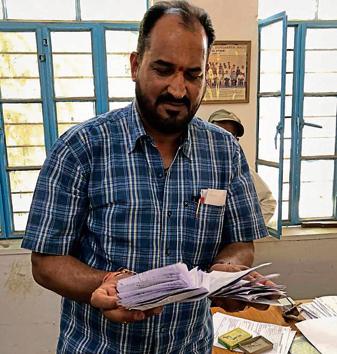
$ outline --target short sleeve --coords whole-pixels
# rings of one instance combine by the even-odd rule
[[[22,244],[22,247],[41,253],[64,255],[71,254],[76,246],[81,234],[81,230],[87,216],[88,206],[87,179],[82,169],[79,161],[66,143],[60,138],[55,144],[44,164],[40,172],[33,198],[27,224],[26,231]]]
[[[239,144],[236,144],[232,162],[231,179],[227,194],[227,199],[223,230],[223,243],[241,242],[250,241],[267,236],[268,235],[268,231],[265,225],[255,188],[249,171],[249,167],[243,152]]]

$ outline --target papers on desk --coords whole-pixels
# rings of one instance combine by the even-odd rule
[[[221,348],[225,348],[218,343],[218,336],[229,331],[234,328],[238,327],[253,335],[253,337],[261,335],[273,343],[273,347],[274,348],[264,353],[275,354],[287,354],[297,331],[292,331],[290,327],[285,327],[277,325],[253,321],[227,315],[218,312],[213,315],[214,337],[214,341],[213,345]],[[236,349],[235,349],[235,351],[241,351]]]
[[[337,354],[337,317],[327,317],[325,318],[311,319],[296,323],[297,328],[301,331],[304,336],[319,350],[321,354]]]
[[[301,310],[301,315],[306,319],[320,318],[329,317],[337,317],[337,296],[322,296],[324,297],[315,298],[312,302],[303,304],[299,306]],[[336,352],[337,354],[337,349]]]
[[[186,302],[197,301],[208,296],[212,296],[227,297],[240,300],[258,303],[280,305],[276,300],[270,300],[270,296],[275,295],[279,297],[285,297],[284,286],[278,285],[274,287],[263,285],[256,281],[250,282],[242,279],[253,271],[271,263],[267,263],[238,272],[227,272],[213,271],[209,273],[204,272],[195,268],[189,271],[185,263],[177,263],[172,265],[151,270],[126,278],[119,280],[117,284],[117,289],[119,300],[119,304],[129,309],[145,310],[170,303],[179,302]],[[263,278],[272,278],[276,275],[270,275]]]
[[[308,320],[297,323],[296,326],[309,341],[323,354],[337,354],[337,296],[322,296],[324,297],[315,298],[312,302],[303,304],[299,306],[301,310],[301,315]]]

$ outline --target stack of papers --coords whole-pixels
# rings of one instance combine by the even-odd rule
[[[218,342],[218,337],[224,333],[238,327],[250,333],[253,337],[261,335],[273,343],[273,348],[265,353],[274,354],[287,354],[297,331],[292,331],[290,327],[285,327],[277,325],[253,321],[239,318],[223,314],[218,312],[213,315],[214,339],[213,345],[221,348],[225,348],[220,344]],[[236,348],[235,351],[239,351]]]
[[[305,319],[309,319],[329,317],[337,317],[337,296],[325,296],[316,298],[311,302],[300,305],[301,314]]]
[[[257,269],[271,264],[267,263],[238,272],[227,272],[213,271],[209,273],[204,272],[195,268],[189,271],[185,263],[177,263],[172,265],[151,270],[126,278],[119,280],[117,284],[117,289],[119,300],[119,304],[129,309],[145,310],[171,303],[178,302],[190,302],[199,300],[209,296],[225,297],[250,302],[275,305],[280,306],[277,300],[273,300],[270,298],[285,297],[284,286],[280,285],[273,287],[260,284],[259,280],[249,281],[243,280],[247,275]],[[273,274],[262,277],[263,279],[275,277],[277,275]]]

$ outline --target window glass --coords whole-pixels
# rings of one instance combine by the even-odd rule
[[[34,171],[12,171],[9,173],[11,192],[11,199],[13,211],[14,227],[14,231],[24,231],[26,224],[34,189],[35,187],[39,172],[38,170]]]
[[[308,28],[306,35],[306,48],[307,50],[312,49],[336,49],[337,45],[336,43],[337,33],[337,28],[312,29]]]
[[[337,73],[307,73],[305,76],[304,84],[304,88],[305,92],[309,93],[312,92],[336,92],[337,90]]]
[[[108,30],[106,33],[106,49],[108,54],[113,53],[130,53],[136,50],[137,44],[138,32],[134,31],[115,31]]]
[[[1,97],[5,99],[28,99],[41,98],[40,90],[39,75],[37,57],[37,52],[35,40],[35,33],[30,32],[25,33],[11,32],[0,32],[0,77]]]
[[[303,112],[303,113],[305,117],[313,116],[317,117],[324,116],[331,116],[335,117],[336,113],[337,102],[337,98],[335,97],[304,97]]]
[[[295,31],[294,27],[288,27],[287,30],[287,49],[289,50],[294,49],[294,45]]]
[[[259,143],[258,158],[260,159],[277,162],[279,161],[279,141],[277,147],[275,149],[275,140],[276,128],[279,122],[280,116],[280,97],[263,97],[259,99]]]
[[[288,220],[289,218],[289,209],[290,189],[289,190],[290,185],[289,183],[290,177],[290,160],[289,158],[285,158],[283,162],[283,174],[282,195],[282,220]]]
[[[0,50],[2,54],[5,53],[17,52],[36,53],[36,44],[35,33],[29,32],[0,32]]]
[[[41,0],[6,0],[6,5],[7,9],[8,19],[38,20],[76,20],[76,11],[75,0],[59,0],[55,1]]]
[[[42,111],[41,104],[33,104],[15,103],[11,104],[5,103],[3,107],[4,123],[6,140],[8,164],[9,167],[20,166],[37,166],[41,165],[45,157],[44,138],[44,133],[42,117]]]
[[[130,79],[132,78],[109,78],[109,83],[108,81],[109,89],[109,97],[133,97],[135,94],[135,87],[134,82]]]
[[[91,53],[91,33],[87,31],[69,32],[65,32],[62,31],[58,32],[52,32],[51,35],[52,47],[52,51],[56,53],[61,53],[65,52],[69,53]]]
[[[77,124],[95,116],[95,102],[57,102],[56,104],[58,127],[58,133],[60,137],[63,133],[71,127]]]
[[[302,140],[302,156],[308,156],[329,155],[333,155],[335,151],[335,149],[336,139],[334,135],[333,137],[323,137],[319,138],[315,137],[303,137]],[[307,131],[310,131],[318,129],[318,128],[309,127],[305,127],[303,130],[305,134],[308,134]]]
[[[107,64],[108,73],[109,98],[118,97],[134,97],[134,84],[131,78],[131,72],[129,58],[132,51],[136,50],[138,33],[133,31],[106,31]]]
[[[286,66],[286,70],[288,73],[292,73],[293,72],[293,68],[294,52],[288,50],[287,53]]]
[[[147,0],[114,0],[113,3],[109,0],[101,0],[98,2],[95,0],[81,0],[81,14],[82,20],[92,20],[131,21],[140,21],[147,8]]]
[[[292,95],[289,95],[285,97],[285,116],[291,117],[292,115],[292,99],[293,99]]]
[[[315,51],[306,51],[305,58],[305,68],[306,72],[337,72],[337,48],[336,50],[326,51],[317,50]],[[337,36],[336,38],[336,49],[337,47]]]
[[[94,86],[91,47],[91,41],[90,32],[56,32],[51,34],[52,41],[54,82],[55,94],[56,98],[75,97],[94,97]],[[63,42],[77,43],[72,49],[68,44],[63,44]]]
[[[116,102],[109,102],[109,110],[112,110],[125,107],[126,106],[132,102],[118,102],[114,101]]]
[[[333,192],[333,182],[332,177],[333,175],[334,161],[325,161],[320,160],[318,161],[302,161],[301,166],[301,179],[300,190],[299,213],[300,218],[312,218],[332,216],[333,204],[333,200],[332,196]]]
[[[261,51],[260,54],[260,92],[280,92],[281,86],[282,43],[282,23],[278,22],[261,29],[260,44]]]

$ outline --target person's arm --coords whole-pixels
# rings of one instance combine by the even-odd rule
[[[212,271],[216,271],[233,272],[240,271],[252,266],[254,258],[254,245],[252,241],[246,242],[231,243],[222,248],[222,249],[215,258],[210,269]],[[255,307],[260,310],[265,310],[270,306],[266,305],[258,304],[235,300],[228,298],[214,297],[212,300],[212,306],[217,306],[222,308],[229,312],[235,312],[243,310],[247,306]],[[257,278],[263,278],[260,273],[254,272],[248,276],[248,279]],[[266,281],[265,284],[272,285],[274,284],[270,281]]]
[[[117,305],[117,282],[121,277],[119,272],[108,272],[102,271],[92,268],[73,257],[68,255],[64,256],[58,256],[42,254],[34,252],[32,254],[32,271],[35,281],[42,286],[57,293],[58,294],[76,301],[88,303],[95,307],[100,309],[105,317],[111,321],[118,322],[129,323],[142,320],[150,316],[158,314],[162,311],[162,306],[145,311],[129,310]],[[122,277],[129,276],[122,273]]]
[[[247,242],[239,242],[226,244],[220,251],[215,258],[212,265],[219,264],[223,264],[244,265],[249,267],[253,264],[254,256],[254,245],[252,240]]]
[[[60,295],[79,302],[90,303],[91,293],[102,284],[103,279],[107,272],[102,271],[92,268],[73,257],[68,255],[50,255],[33,252],[31,257],[33,277],[38,284],[46,288],[55,292]]]

